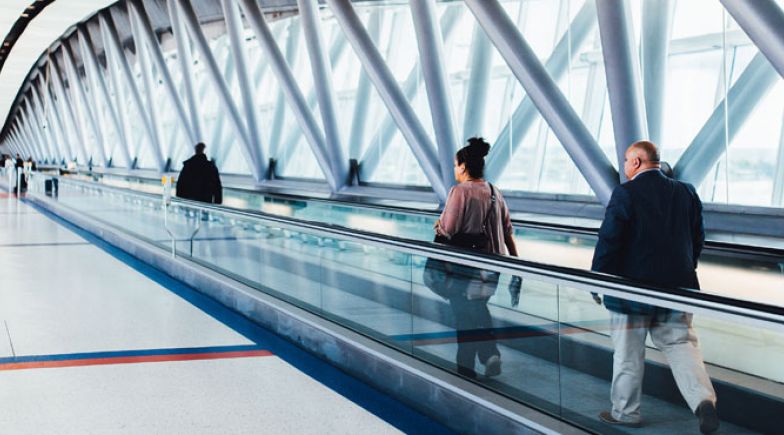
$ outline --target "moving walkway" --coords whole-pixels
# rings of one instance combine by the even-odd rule
[[[439,378],[445,385],[470,385],[449,391],[473,391],[474,405],[449,424],[465,431],[466,418],[474,424],[469,431],[480,430],[483,412],[520,422],[520,415],[487,404],[514,402],[577,430],[605,433],[624,431],[598,422],[596,415],[608,407],[613,348],[608,337],[609,317],[605,309],[594,302],[591,293],[621,297],[665,308],[695,313],[694,324],[709,371],[717,391],[723,430],[727,433],[772,433],[779,429],[773,417],[784,411],[784,371],[779,363],[784,355],[784,308],[710,291],[697,292],[685,289],[663,289],[574,268],[466,252],[417,240],[261,212],[243,211],[172,199],[169,204],[157,195],[61,178],[57,198],[45,195],[42,176],[32,178],[29,200],[67,219],[76,218],[84,225],[100,225],[100,235],[111,242],[120,236],[131,238],[184,264],[193,264],[252,289],[259,297],[280,300],[377,343],[402,360],[409,357],[435,370],[427,376]],[[423,283],[423,267],[430,257],[461,266],[500,273],[499,283],[486,305],[492,319],[492,327],[458,332],[453,301],[433,292]],[[643,411],[644,427],[634,433],[694,433],[698,424],[680,398],[662,354],[652,347],[647,350]],[[478,363],[476,377],[459,377],[454,357],[460,345],[479,345],[491,343],[499,346],[503,370],[496,376],[487,376]],[[339,349],[320,350],[320,356],[385,390],[395,390],[389,378],[357,370]],[[450,405],[440,396],[410,393],[404,399],[437,418],[455,414],[455,409],[438,409]],[[321,346],[287,332],[291,319],[265,320],[283,335],[306,348]],[[529,427],[546,432],[548,427],[528,416]],[[515,276],[523,280],[519,295],[510,284]],[[251,310],[244,313],[250,317],[269,313]],[[239,301],[232,308],[243,311]]]

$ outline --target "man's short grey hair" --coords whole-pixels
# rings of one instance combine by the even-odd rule
[[[660,154],[658,148],[654,143],[647,141],[639,141],[632,144],[630,148],[634,149],[639,150],[644,157],[644,160],[654,163],[659,163],[661,159]]]

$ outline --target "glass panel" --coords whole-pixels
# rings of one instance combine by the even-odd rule
[[[784,325],[734,314],[724,305],[717,311],[706,305],[657,306],[620,298],[642,290],[630,285],[560,274],[528,267],[511,277],[505,271],[518,266],[507,263],[503,270],[487,263],[481,271],[454,256],[449,260],[436,260],[406,252],[412,247],[397,247],[378,241],[358,240],[327,229],[302,228],[293,222],[270,222],[262,216],[249,216],[216,209],[205,210],[174,200],[165,221],[176,240],[176,255],[194,260],[271,295],[279,297],[492,390],[588,430],[605,433],[611,428],[598,419],[599,412],[609,410],[614,361],[626,361],[614,388],[617,395],[631,399],[628,412],[617,411],[614,417],[636,422],[635,387],[641,386],[641,416],[645,429],[653,433],[695,433],[698,423],[692,411],[703,401],[716,401],[711,383],[718,392],[723,433],[775,432],[777,422],[769,417],[784,409],[784,374],[778,363],[784,355]],[[169,250],[171,241],[165,229],[161,202],[157,198],[61,179],[59,203]],[[42,194],[44,177],[34,177],[29,186],[32,193]],[[615,426],[617,433],[631,433],[635,429]]]

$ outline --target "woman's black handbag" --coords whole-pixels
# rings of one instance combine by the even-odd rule
[[[423,278],[424,284],[433,292],[446,299],[457,297],[466,297],[471,300],[493,296],[498,282],[499,273],[460,265],[433,258],[428,258],[425,264]],[[490,244],[487,224],[491,215],[495,214],[496,196],[492,184],[490,184],[491,194],[491,206],[483,222],[483,233],[458,233],[449,238],[440,235],[436,235],[434,242],[480,252],[489,252]]]

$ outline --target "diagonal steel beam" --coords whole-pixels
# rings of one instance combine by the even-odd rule
[[[132,162],[129,152],[129,144],[115,107],[112,103],[104,77],[101,71],[100,64],[97,58],[92,40],[87,30],[83,25],[78,25],[77,30],[78,38],[83,60],[85,71],[92,83],[93,90],[92,95],[96,109],[99,110],[100,105],[99,100],[99,92],[108,110],[110,120],[119,140],[115,145],[119,150],[127,164],[129,168]]]
[[[77,35],[82,56],[82,61],[85,73],[90,81],[92,90],[93,103],[98,114],[98,118],[103,125],[101,113],[101,98],[107,107],[109,114],[109,118],[116,133],[118,141],[114,144],[115,148],[119,148],[126,161],[131,161],[127,154],[127,141],[125,137],[125,133],[120,125],[120,121],[109,97],[109,91],[106,86],[106,82],[103,77],[100,71],[100,65],[95,54],[95,48],[86,27],[80,24],[77,28]],[[113,155],[114,147],[110,150]]]
[[[11,128],[11,134],[16,142],[19,149],[18,153],[20,154],[20,157],[22,157],[26,154],[30,154],[26,146],[19,133],[18,125],[14,122]]]
[[[367,33],[349,0],[326,0],[332,10],[346,37],[358,56],[364,68],[401,131],[441,203],[446,200],[447,190],[442,178],[438,159],[432,141],[425,130],[396,81],[392,73]]]
[[[367,118],[368,116],[372,85],[368,76],[363,69],[359,71],[360,75],[356,93],[354,112],[352,118],[349,147],[349,157],[359,159],[361,151],[365,138],[368,125]],[[368,33],[373,41],[377,43],[380,38],[381,27],[383,17],[381,12],[382,8],[375,8],[370,15],[368,23]]]
[[[195,142],[203,141],[205,137],[200,114],[200,108],[196,99],[193,67],[194,63],[191,44],[185,29],[180,19],[178,11],[174,1],[167,1],[167,9],[172,27],[172,31],[177,47],[177,55],[182,72],[182,78],[184,82],[185,93],[189,108],[192,129],[196,138]]]
[[[624,157],[627,147],[636,141],[648,138],[647,122],[639,68],[639,55],[636,48],[630,4],[627,0],[596,0],[600,35],[612,117],[618,168],[623,168]],[[624,171],[619,171],[620,181],[625,181]]]
[[[778,72],[780,76],[784,77],[784,28],[784,13],[775,0],[720,0],[729,13],[759,49],[763,53]]]
[[[271,66],[280,86],[284,90],[287,102],[294,113],[312,151],[332,191],[336,192],[341,186],[342,182],[336,172],[332,170],[327,144],[314,116],[309,107],[274,38],[255,0],[240,0],[244,13],[249,22],[264,53],[269,59]]]
[[[46,154],[43,148],[40,138],[37,137],[36,132],[27,115],[27,109],[20,107],[20,118],[23,129],[28,141],[33,149],[36,160],[43,160]]]
[[[269,147],[269,153],[272,158],[277,157],[281,141],[281,136],[285,119],[285,95],[283,89],[279,87],[275,104],[271,129]],[[293,66],[296,59],[299,45],[300,32],[301,26],[298,21],[289,20],[289,25],[287,26],[288,34],[286,38],[286,50],[285,57],[287,64]]]
[[[47,63],[51,69],[51,75],[54,79],[54,87],[57,98],[57,103],[60,107],[60,111],[65,113],[67,119],[66,130],[70,125],[70,130],[76,138],[77,148],[74,157],[78,157],[79,152],[85,164],[89,158],[86,148],[86,139],[83,130],[75,113],[73,104],[69,101],[69,97],[66,92],[60,71],[53,56],[49,55]]]
[[[157,148],[157,153],[162,156],[163,166],[158,169],[162,172],[169,170],[165,161],[170,161],[172,144],[163,141],[164,134],[161,117],[159,116],[158,87],[157,85],[158,81],[154,77],[152,64],[150,60],[150,49],[148,44],[146,44],[142,36],[143,32],[139,20],[135,19],[131,11],[133,9],[132,2],[127,2],[131,33],[135,47],[136,61],[141,73],[141,77],[144,84],[147,105],[146,108],[153,130],[155,138],[153,146]],[[164,146],[168,144],[168,149]]]
[[[482,136],[483,132],[488,90],[492,65],[492,45],[479,24],[475,23],[469,57],[470,65],[470,70],[464,107],[463,142],[472,137]]]
[[[26,115],[35,140],[36,140],[43,155],[45,161],[48,161],[53,154],[50,143],[44,132],[43,125],[39,120],[36,110],[32,105],[30,100],[25,96],[24,101],[25,105],[23,110]]]
[[[47,159],[48,152],[46,144],[40,134],[40,129],[35,123],[30,113],[29,103],[25,101],[25,106],[20,108],[21,117],[28,136],[37,154],[36,160],[42,161]]]
[[[388,148],[392,142],[397,132],[397,125],[395,120],[388,111],[381,125],[372,137],[377,138],[372,145],[367,148],[360,159],[361,165],[360,169],[363,176],[369,178],[375,172]],[[441,15],[441,24],[442,38],[448,42],[455,33],[456,25],[461,17],[464,9],[459,7],[450,7]],[[411,69],[401,87],[407,101],[411,101],[416,95],[421,85],[421,81],[419,78],[419,65],[415,64]],[[392,49],[399,48],[393,45]]]
[[[458,148],[458,142],[453,115],[453,110],[448,78],[445,66],[443,51],[443,41],[438,20],[435,0],[410,0],[410,6],[412,14],[422,70],[437,144],[439,165],[443,184],[448,189],[454,184],[453,167],[453,160]]]
[[[607,204],[614,188],[618,183],[618,174],[593,137],[569,103],[514,24],[497,0],[465,0],[465,2],[498,50],[555,134],[602,203]]]
[[[58,148],[56,138],[54,135],[54,131],[43,112],[44,108],[40,100],[37,95],[35,82],[31,82],[30,87],[32,108],[32,112],[34,113],[37,123],[40,127],[48,145],[50,155],[52,159],[56,160],[62,157],[59,147]]]
[[[498,181],[511,161],[511,156],[513,156],[537,118],[539,111],[529,95],[525,95],[496,139],[486,160],[486,167],[485,171],[489,180],[493,182]],[[569,68],[569,64],[578,54],[597,24],[595,2],[587,0],[573,19],[569,28],[557,43],[545,65],[546,71],[554,81],[560,80]]]
[[[778,151],[774,175],[773,180],[774,182],[771,205],[774,207],[784,207],[784,123],[782,123],[779,140]],[[784,113],[781,118],[784,119]]]
[[[675,0],[649,0],[643,3],[641,48],[642,64],[642,78],[649,136],[651,141],[655,143],[661,143],[662,135],[663,117],[669,49],[675,6]]]
[[[70,135],[66,128],[61,111],[57,107],[52,96],[53,91],[46,83],[41,83],[41,88],[38,90],[46,100],[47,104],[51,109],[49,113],[60,135],[61,141],[63,145],[63,157],[68,161],[76,159],[77,152]],[[47,64],[47,71],[50,71],[51,67]]]
[[[88,99],[79,74],[70,45],[65,42],[62,47],[66,71],[69,78],[69,86],[77,95],[88,123],[91,127],[94,135],[97,154],[104,167],[106,167],[108,162],[104,147],[104,143],[103,125],[99,122],[91,104]]]
[[[133,138],[130,129],[128,105],[124,84],[120,82],[119,73],[121,69],[119,62],[113,54],[108,34],[101,23],[101,36],[103,44],[106,63],[106,70],[101,70],[99,62],[98,65],[102,75],[107,75],[113,91],[113,97],[111,105],[117,108],[116,112],[127,146],[127,150],[123,153],[128,155],[127,168],[133,169],[134,158],[138,157],[139,151]],[[146,120],[142,117],[143,122]]]
[[[345,38],[337,38],[333,41],[333,45],[330,50],[330,61],[332,65],[337,65],[344,54],[345,50],[347,44]],[[301,129],[291,129],[276,149],[276,151],[288,149],[296,145],[303,133]],[[306,100],[308,107],[315,111],[317,100],[315,89],[310,89]],[[278,101],[279,105],[285,103],[285,93],[281,91],[283,98]],[[287,64],[293,68],[295,60],[289,61],[287,55]],[[288,164],[291,160],[283,161],[284,165]],[[296,60],[296,57],[291,58]]]
[[[317,0],[297,0],[307,50],[309,57],[314,86],[318,102],[325,139],[325,151],[327,162],[336,181],[336,189],[341,190],[349,181],[349,167],[343,148],[337,118],[337,103],[334,90],[331,63],[327,56],[321,33],[321,22]]]
[[[104,45],[107,55],[107,60],[111,55],[119,65],[120,69],[131,92],[133,102],[143,123],[145,132],[148,138],[151,153],[159,171],[163,172],[166,166],[166,162],[160,150],[162,149],[159,139],[143,102],[141,93],[119,38],[117,30],[109,11],[106,10],[99,13],[99,23],[104,40]],[[116,91],[121,92],[120,88],[116,88]]]
[[[726,97],[717,107],[693,140],[681,156],[674,168],[675,177],[698,187],[718,161],[739,130],[765,95],[780,78],[778,74],[765,57],[763,53],[758,53],[752,60],[727,93]]]
[[[198,140],[197,135],[189,120],[165,60],[157,37],[151,23],[143,2],[138,0],[127,1],[129,14],[132,23],[135,21],[139,35],[144,40],[136,43],[147,43],[147,54],[151,56],[152,60],[155,64],[164,87],[174,107],[176,116],[179,120],[190,141],[195,144]]]
[[[256,88],[251,81],[247,59],[243,23],[239,8],[235,0],[221,0],[231,47],[232,56],[236,65],[236,72],[246,119],[247,129],[247,138],[250,142],[249,157],[248,163],[257,182],[262,182],[266,173],[267,163],[263,156],[263,148],[260,130],[261,124],[256,106],[254,102],[256,95]]]
[[[220,74],[220,69],[212,53],[206,38],[202,30],[195,12],[190,2],[182,0],[175,0],[177,3],[179,16],[183,21],[189,32],[196,48],[199,52],[205,64],[205,69],[213,84],[223,106],[227,111],[233,127],[241,143],[241,149],[253,176],[255,180],[261,180],[263,176],[263,168],[255,164],[257,154],[254,150],[254,146],[247,132],[238,108],[225,81]]]
[[[31,83],[31,91],[33,100],[37,107],[40,108],[39,115],[46,123],[49,127],[49,133],[51,138],[51,142],[56,151],[57,155],[60,159],[64,159],[67,154],[66,150],[63,145],[59,144],[57,133],[59,129],[50,110],[46,110],[51,107],[48,101],[43,98],[40,89],[43,84],[44,79],[39,79],[36,85],[36,82]]]

